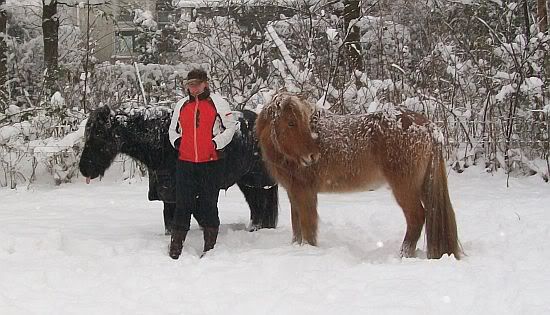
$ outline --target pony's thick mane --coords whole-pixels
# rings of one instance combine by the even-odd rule
[[[297,106],[298,110],[309,116],[316,111],[316,106],[305,99],[303,99],[296,95],[291,93],[285,92],[280,92],[274,96],[271,102],[264,107],[272,118],[277,119],[281,111],[285,106],[289,106],[294,104],[293,108]]]
[[[122,120],[127,119],[141,119],[146,120],[153,119],[157,119],[165,117],[167,115],[171,115],[172,111],[169,107],[161,106],[140,106],[138,107],[120,108],[113,113],[117,118]]]
[[[117,128],[118,132],[124,133],[124,138],[138,142],[147,143],[159,148],[164,146],[167,144],[163,140],[167,139],[166,131],[167,131],[172,112],[170,108],[159,106],[149,106],[145,107],[129,108],[120,109],[113,113],[113,118],[118,126],[123,128]]]

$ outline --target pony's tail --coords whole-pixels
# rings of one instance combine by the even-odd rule
[[[456,259],[460,259],[462,252],[459,244],[455,214],[449,196],[445,163],[442,154],[442,149],[438,146],[425,176],[423,185],[422,200],[426,214],[426,221],[425,232],[427,240],[427,257],[430,259],[439,259],[443,254],[454,255]]]

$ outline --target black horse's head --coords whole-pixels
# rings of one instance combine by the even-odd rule
[[[83,176],[89,179],[93,179],[103,175],[114,159],[119,152],[119,144],[118,138],[115,134],[114,129],[115,118],[111,114],[111,110],[108,106],[104,106],[97,109],[91,113],[86,124],[85,131],[85,145],[79,163],[79,168]]]

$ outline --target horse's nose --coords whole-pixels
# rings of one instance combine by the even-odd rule
[[[311,159],[313,162],[317,162],[318,161],[320,157],[320,153],[312,153],[311,155]]]
[[[82,160],[79,164],[79,169],[81,173],[84,177],[88,177],[89,175],[87,171],[87,169],[82,162]]]
[[[314,163],[318,161],[320,157],[320,153],[318,152],[314,152],[316,153],[310,153],[307,158],[311,163]]]
[[[320,154],[318,153],[312,153],[303,157],[301,162],[303,166],[309,166],[318,161]]]

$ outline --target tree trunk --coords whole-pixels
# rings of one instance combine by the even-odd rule
[[[529,4],[527,0],[524,0],[523,5],[524,21],[525,33],[525,37],[528,42],[530,38],[530,25],[529,8]]]
[[[7,46],[6,42],[7,28],[7,14],[3,6],[6,2],[6,0],[0,0],[0,111],[4,111],[7,107],[8,100],[8,96],[6,84],[7,80]]]
[[[44,60],[47,71],[45,79],[45,87],[51,95],[54,92],[58,75],[58,38],[59,20],[57,14],[57,0],[42,0],[43,5],[42,24],[44,48]]]
[[[527,0],[523,1],[523,6],[525,25],[525,38],[527,42],[529,42],[531,38],[530,29],[530,17],[529,4]],[[532,75],[533,70],[529,63],[527,67],[525,78],[526,77],[531,77]],[[525,53],[528,53],[529,47],[527,44],[525,48]],[[516,93],[520,93],[517,90]]]
[[[360,8],[360,1],[354,0],[345,0],[344,5],[344,23],[346,36],[344,42],[348,63],[349,70],[353,73],[356,70],[363,71],[363,65],[360,40],[361,36],[359,27],[356,25],[357,19],[359,19],[361,15]]]
[[[540,32],[546,32],[548,28],[548,23],[547,4],[547,0],[537,0],[537,15],[539,28]]]

